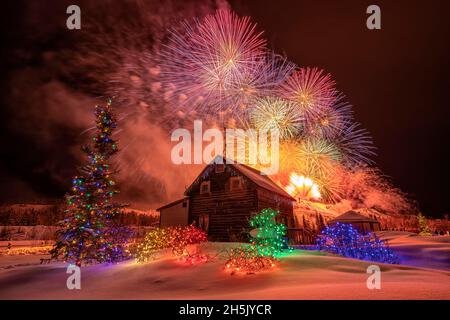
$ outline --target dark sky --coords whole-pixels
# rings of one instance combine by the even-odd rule
[[[450,136],[449,102],[450,84],[450,20],[448,16],[450,9],[450,1],[261,1],[232,1],[234,7],[239,13],[251,15],[264,31],[275,51],[283,52],[293,61],[302,66],[318,66],[331,73],[336,81],[339,89],[344,92],[354,107],[356,119],[372,133],[377,150],[376,163],[393,181],[400,188],[414,197],[427,214],[439,215],[450,212],[448,140]],[[366,25],[366,7],[371,4],[378,4],[381,9],[381,30],[367,30]]]
[[[393,180],[394,184],[417,200],[424,213],[435,216],[450,212],[449,193],[449,163],[447,155],[450,121],[448,116],[450,80],[449,55],[449,20],[450,5],[448,1],[286,1],[285,0],[230,1],[233,9],[242,15],[250,15],[268,39],[271,47],[301,66],[317,66],[332,74],[338,86],[354,107],[356,120],[372,133],[377,150],[376,164]],[[4,98],[11,94],[11,75],[40,63],[37,52],[71,44],[66,35],[47,25],[49,21],[65,22],[65,1],[33,1],[2,1],[2,29],[4,50],[2,56],[2,116],[0,129],[2,149],[0,165],[2,201],[30,201],[29,193],[23,191],[25,187],[50,198],[62,195],[67,187],[59,177],[50,176],[48,162],[58,162],[53,166],[73,168],[76,161],[62,152],[54,160],[57,149],[68,141],[76,145],[73,131],[61,129],[51,148],[41,150],[41,145],[30,134],[24,135],[18,125],[15,108],[21,108],[22,119],[26,119],[27,108],[35,108],[29,101],[13,106],[14,100]],[[371,4],[378,4],[381,8],[382,30],[366,29],[366,7]],[[29,15],[30,2],[46,7],[42,15]],[[29,133],[36,123],[25,121],[23,125]],[[59,170],[62,176],[70,176],[72,171]],[[41,169],[44,163],[48,165],[46,170]],[[91,14],[88,9],[83,14]]]

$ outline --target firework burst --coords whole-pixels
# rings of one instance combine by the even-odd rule
[[[358,166],[366,164],[373,164],[372,156],[376,155],[372,139],[368,131],[360,127],[359,123],[348,123],[336,140],[336,144],[342,152],[343,156],[343,162],[349,167]]]
[[[311,199],[311,198],[316,200],[322,198],[319,190],[319,186],[313,181],[309,178],[304,176],[299,176],[296,172],[292,172],[289,177],[290,184],[285,188],[288,193],[293,196],[296,197]]]
[[[289,184],[291,174],[295,173],[311,179],[316,183],[321,194],[321,198],[328,201],[333,201],[339,198],[339,193],[341,189],[341,181],[339,171],[341,167],[339,163],[341,156],[340,152],[337,147],[323,139],[308,139],[303,141],[293,140],[284,141],[280,145],[280,172],[273,178],[283,185]]]
[[[260,99],[255,103],[255,107],[251,110],[249,115],[250,121],[257,130],[271,130],[275,129],[279,130],[281,139],[285,139],[295,137],[301,131],[303,124],[303,118],[297,111],[293,103],[276,97],[267,97]]]
[[[320,162],[324,158],[338,162],[342,160],[343,156],[338,147],[333,143],[327,140],[323,139],[312,138],[308,138],[301,142],[301,152],[302,156],[305,160],[309,159],[313,162]]]
[[[204,55],[205,50],[209,56],[206,60],[210,66],[212,66],[220,73],[228,75],[239,74],[250,62],[251,65],[256,57],[261,56],[265,53],[265,48],[266,40],[262,38],[262,33],[256,33],[256,24],[252,23],[249,17],[240,18],[234,13],[228,10],[219,10],[213,15],[206,16],[202,22],[198,24],[198,32],[193,39],[195,47],[194,54],[198,56]]]
[[[336,169],[339,165],[339,163],[342,159],[342,155],[337,146],[324,139],[307,139],[301,142],[299,146],[299,156],[301,159],[299,166],[298,172],[305,176],[309,177],[315,181],[321,186],[324,197],[332,198],[332,195],[336,193],[337,190],[335,185]]]
[[[182,31],[172,30],[169,42],[160,52],[160,63],[162,67],[161,77],[165,88],[170,93],[169,98],[173,100],[178,104],[204,112],[213,114],[219,111],[236,110],[236,104],[230,98],[230,88],[236,88],[235,82],[249,82],[246,78],[258,69],[258,61],[264,58],[266,51],[265,42],[260,33],[256,32],[256,24],[252,23],[248,17],[241,18],[229,10],[219,10],[213,15],[209,15],[192,25],[186,22],[182,25]]]
[[[344,131],[347,125],[352,122],[353,118],[352,106],[344,101],[344,96],[340,94],[335,103],[330,106],[323,107],[317,114],[316,118],[307,122],[305,131],[309,135],[317,138],[328,139],[332,140],[340,136]]]
[[[298,172],[302,161],[299,144],[296,140],[291,139],[281,142],[279,148],[279,161],[280,171],[277,178],[282,182],[286,182],[291,172]]]
[[[285,141],[280,144],[280,167],[285,174],[289,174],[292,170],[315,179],[321,179],[326,176],[328,171],[332,166],[328,164],[338,163],[342,159],[342,155],[339,150],[334,144],[322,139],[316,139],[315,138],[301,141],[295,140],[289,140]]]
[[[235,77],[230,77],[226,91],[227,96],[226,99],[231,105],[235,106],[234,109],[239,109],[239,114],[245,113],[253,107],[256,100],[265,96],[271,96],[275,95],[275,91],[289,76],[295,70],[295,65],[287,60],[283,57],[274,53],[269,53],[263,57],[259,57],[255,59],[254,64],[250,67],[246,68]]]
[[[337,92],[335,88],[335,83],[331,78],[331,74],[324,74],[323,70],[316,68],[302,68],[296,72],[281,86],[280,93],[282,97],[295,102],[301,113],[304,114],[307,119],[312,121],[319,117],[323,108],[330,107],[334,102],[336,100]]]
[[[165,34],[159,33],[155,41],[148,41],[151,32],[141,23],[139,30],[119,28],[120,33],[109,36],[95,33],[84,50],[65,57],[76,62],[73,68],[83,74],[83,81],[79,81],[87,91],[95,95],[104,94],[115,97],[115,101],[124,108],[127,123],[155,124],[169,132],[178,127],[190,128],[194,119],[202,119],[207,127],[243,128],[235,134],[241,143],[236,145],[235,151],[244,155],[242,162],[260,169],[249,157],[249,150],[257,145],[257,129],[278,129],[281,135],[280,150],[280,171],[273,179],[287,182],[292,171],[318,184],[323,200],[335,199],[342,188],[338,178],[340,168],[351,169],[364,164],[371,164],[374,148],[367,132],[354,122],[351,107],[335,89],[335,84],[330,75],[317,68],[302,68],[295,72],[295,65],[282,56],[268,51],[262,35],[248,17],[241,18],[226,9],[200,19],[182,23]],[[131,169],[139,168],[149,161],[147,154],[135,156],[132,151],[146,148],[131,148],[127,152],[134,155],[125,161]],[[142,132],[134,124],[124,128],[135,136]],[[131,174],[136,177],[142,170]],[[168,26],[169,20],[161,30]]]

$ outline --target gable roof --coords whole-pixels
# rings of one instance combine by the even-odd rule
[[[156,209],[156,211],[160,211],[164,209],[168,208],[183,202],[189,199],[188,197],[183,197],[183,198],[176,200],[160,207]]]
[[[351,210],[339,216],[334,219],[329,221],[329,223],[340,222],[344,223],[361,222],[378,222],[378,221],[372,218],[363,215],[355,211]]]
[[[223,163],[227,165],[231,166],[243,175],[260,187],[266,190],[277,194],[290,200],[295,201],[297,200],[287,193],[284,189],[279,186],[272,180],[266,175],[264,175],[258,170],[250,167],[246,165],[235,162],[233,163],[226,163],[225,157],[220,156],[216,156],[214,160],[203,169],[199,176],[201,176],[208,167],[216,163]],[[198,178],[186,189],[185,194],[189,191],[196,182]]]

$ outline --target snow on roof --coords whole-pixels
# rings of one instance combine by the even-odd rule
[[[139,215],[154,216],[159,216],[159,214],[157,211],[157,210],[150,209],[146,210],[142,210],[128,207],[122,209],[122,212],[127,213],[134,213]]]
[[[184,201],[190,198],[186,196],[182,198],[171,202],[156,209],[156,211],[160,211],[164,209],[168,208],[183,202]]]
[[[227,163],[225,157],[220,156],[216,156],[212,162],[205,167],[199,175],[200,177],[206,169],[210,166],[214,164],[220,163],[224,163],[233,167],[234,168],[253,182],[260,187],[289,199],[293,201],[297,201],[292,196],[287,193],[284,189],[279,186],[272,180],[266,175],[263,175],[259,170],[255,169],[243,164],[237,163]],[[189,191],[196,182],[198,178],[186,189],[185,195]]]
[[[237,163],[231,165],[241,173],[252,181],[259,186],[269,191],[271,191],[277,194],[295,201],[295,199],[291,196],[266,175],[262,175],[260,171],[245,165]]]
[[[299,199],[294,206],[294,214],[298,214],[302,215],[306,213],[309,214],[314,214],[318,213],[320,214],[325,218],[330,219],[334,219],[337,215],[338,214],[334,211],[329,209],[326,204],[317,202],[310,201],[305,199]]]
[[[330,221],[328,223],[337,222],[378,222],[378,221],[369,217],[363,215],[355,211],[351,210],[341,215]]]

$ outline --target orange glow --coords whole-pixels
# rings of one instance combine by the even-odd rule
[[[299,196],[305,198],[320,199],[321,195],[319,190],[319,186],[311,179],[302,175],[298,175],[297,173],[291,172],[289,180],[290,184],[285,187],[286,192],[293,196]]]

